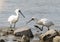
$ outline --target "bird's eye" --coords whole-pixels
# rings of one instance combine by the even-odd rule
[[[34,18],[31,19],[34,20]]]
[[[21,12],[20,9],[19,12]]]

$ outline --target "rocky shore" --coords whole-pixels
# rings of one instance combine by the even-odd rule
[[[43,34],[39,34],[39,36],[37,33],[37,35],[39,39],[38,40],[34,39],[36,38],[35,34],[34,36],[30,28],[28,27],[15,28],[3,27],[5,28],[0,28],[0,42],[57,42],[55,41],[60,42],[60,32],[59,32],[56,30],[54,30],[52,29]]]

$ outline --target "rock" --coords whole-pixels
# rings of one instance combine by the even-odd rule
[[[31,42],[41,42],[38,40],[34,40]]]
[[[40,37],[40,41],[43,42],[52,42],[54,37],[58,35],[58,32],[55,30],[52,29],[48,31],[44,34],[42,34],[38,37]]]
[[[0,42],[6,42],[6,36],[0,36]]]
[[[5,36],[9,34],[13,34],[14,30],[14,28],[10,28],[6,27],[4,28],[0,28],[1,32],[0,35]]]
[[[53,38],[53,42],[60,42],[60,36],[55,36],[57,37]]]
[[[4,39],[0,39],[0,42],[5,42],[5,40]]]
[[[13,34],[14,32],[14,30],[12,29],[6,32],[7,36],[9,34]]]
[[[7,41],[8,42],[17,42],[17,40],[15,36],[13,35],[7,35],[7,39],[6,37]]]
[[[30,42],[30,38],[28,36],[24,35],[23,35],[21,39],[21,42]]]
[[[23,37],[21,36],[26,35],[31,38],[33,37],[33,35],[31,29],[28,27],[23,27],[19,28],[14,31],[14,35],[16,36],[20,36]]]
[[[4,32],[0,32],[0,36],[5,36],[5,33]]]

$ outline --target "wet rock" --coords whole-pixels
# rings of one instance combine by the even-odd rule
[[[0,42],[6,42],[6,36],[0,36]]]
[[[6,32],[7,36],[9,34],[13,34],[14,30],[12,29]]]
[[[4,32],[0,32],[0,36],[5,36],[5,33]]]
[[[33,35],[31,29],[28,28],[30,27],[21,27],[23,28],[19,28],[14,31],[14,35],[16,36],[20,36],[23,37],[21,36],[26,35],[31,38],[33,37]]]
[[[57,37],[53,38],[53,42],[60,42],[60,36],[55,36]]]
[[[24,35],[23,35],[21,39],[21,42],[30,42],[30,38],[28,36]]]
[[[1,32],[0,33],[1,36],[5,36],[9,34],[13,34],[14,30],[15,29],[6,27],[4,28],[0,28]]]
[[[44,34],[41,34],[40,37],[40,41],[43,42],[52,42],[54,37],[58,35],[59,35],[57,31],[52,29],[48,31]]]
[[[4,39],[0,39],[0,42],[5,42],[5,40]]]
[[[9,35],[5,36],[7,37],[7,42],[17,42],[16,37],[13,35]]]

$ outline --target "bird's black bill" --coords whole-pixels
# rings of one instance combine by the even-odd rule
[[[29,20],[26,24],[30,23],[32,20],[33,19]]]
[[[21,11],[19,9],[19,11],[24,18],[25,18],[25,17]]]
[[[41,30],[42,31],[44,30],[39,27],[40,26],[35,25],[33,26]]]

